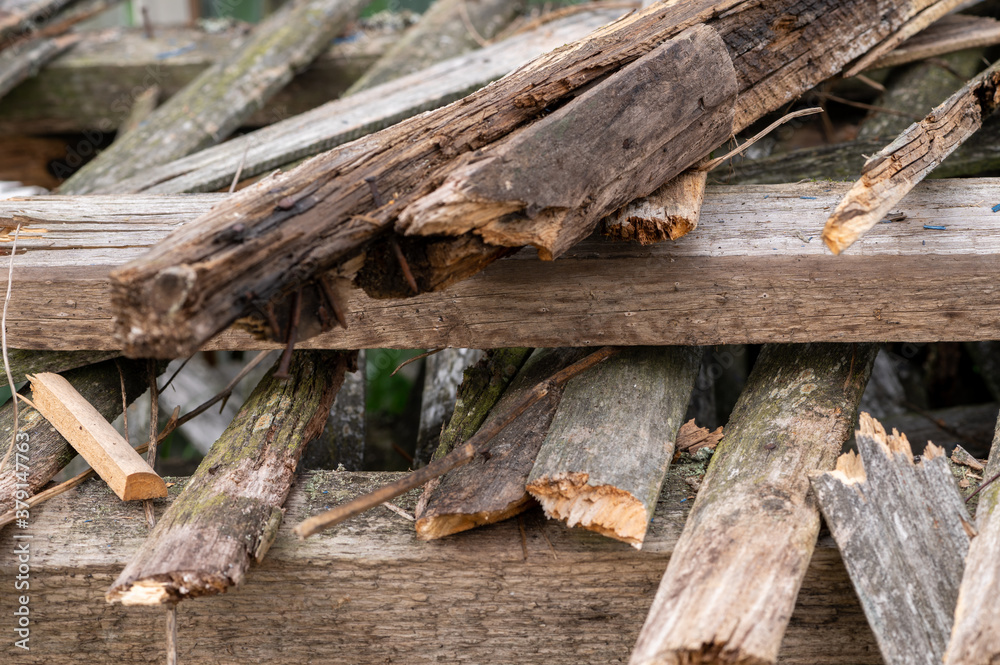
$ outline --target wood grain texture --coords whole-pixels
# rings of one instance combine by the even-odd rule
[[[425,361],[425,377],[421,401],[421,409],[414,455],[414,465],[419,466],[427,464],[439,446],[442,430],[451,419],[455,411],[458,387],[462,382],[466,369],[477,363],[482,356],[482,351],[475,349],[453,349],[447,348],[428,357]]]
[[[643,245],[669,240],[676,240],[697,227],[704,198],[708,175],[707,171],[690,169],[678,175],[648,196],[635,200],[603,220],[601,229],[605,235],[622,240],[633,240]]]
[[[252,561],[261,561],[273,541],[283,514],[281,507],[288,494],[302,447],[321,431],[350,360],[346,353],[296,352],[286,381],[273,378],[274,369],[262,379],[228,428],[215,443],[180,496],[172,504],[107,593],[108,601],[126,604],[153,605],[220,593],[241,583]]]
[[[266,559],[249,574],[244,585],[225,594],[181,604],[178,610],[180,661],[210,665],[320,661],[348,665],[384,665],[386,659],[415,665],[466,660],[482,664],[567,665],[589,662],[611,663],[625,661],[692,503],[681,467],[670,471],[643,551],[589,532],[566,529],[533,512],[525,516],[527,560],[516,521],[508,521],[428,544],[414,540],[412,523],[382,507],[303,542],[290,529],[303,517],[391,480],[400,474],[311,473],[296,483],[285,506],[288,514]],[[24,652],[5,640],[0,655],[31,665],[72,661],[163,663],[163,609],[106,604],[103,593],[149,535],[140,509],[117,501],[103,483],[90,482],[32,511],[31,652]],[[832,540],[826,538],[815,550],[778,660],[789,665],[876,665],[881,660]],[[0,614],[13,617],[15,593],[0,594]],[[15,578],[16,560],[0,556],[0,576]],[[179,479],[166,502],[174,502],[187,481]],[[416,492],[398,500],[403,509],[412,510]]]
[[[877,345],[771,345],[763,348],[708,468],[696,500],[631,656],[632,665],[703,662],[774,663],[819,533],[820,515],[809,489],[808,471],[832,468],[844,442],[850,434],[860,399],[877,352]]]
[[[308,340],[302,348],[419,348],[487,346],[644,345],[835,341],[887,341],[990,340],[1000,317],[1000,299],[995,278],[1000,241],[992,206],[998,203],[994,178],[922,182],[897,207],[906,219],[878,226],[848,253],[834,260],[818,240],[826,217],[851,185],[833,182],[708,188],[700,227],[680,241],[643,247],[590,238],[556,262],[542,263],[528,250],[494,263],[481,273],[444,291],[401,300],[373,300],[357,289],[344,293],[348,327]],[[9,344],[26,349],[115,349],[109,305],[108,268],[139,254],[185,220],[206,211],[222,198],[202,195],[187,197],[72,197],[0,202],[0,224],[11,228],[15,215],[47,230],[46,234],[20,234],[8,320]],[[214,340],[208,348],[278,348],[232,329]],[[923,229],[924,224],[946,226],[945,230]]]
[[[118,183],[128,177],[222,141],[273,94],[291,80],[293,73],[310,63],[363,7],[362,0],[297,0],[284,6],[258,25],[248,40],[228,58],[201,73],[197,78],[154,111],[143,125],[117,141],[63,184],[59,190],[64,194],[79,194],[118,191]]]
[[[121,500],[126,501],[166,497],[167,492],[164,482],[153,469],[91,404],[61,375],[44,372],[29,376],[34,403],[41,414],[74,448],[109,486]]]
[[[126,400],[131,403],[146,391],[148,384],[145,368],[147,362],[122,359],[117,365],[113,360],[67,371],[64,377],[108,420],[115,420],[122,412],[122,401],[119,366],[125,379]],[[22,405],[19,410],[18,441],[29,441],[27,487],[32,495],[37,493],[78,454],[71,446],[36,410]],[[0,473],[0,513],[14,508],[15,486],[25,481],[15,475],[13,452],[9,464]],[[0,460],[5,455],[13,435],[13,407],[9,402],[0,409]],[[43,369],[63,371],[56,366],[36,365],[34,372]],[[34,398],[29,385],[20,390],[29,399]],[[43,358],[49,354],[35,354]]]
[[[872,64],[872,68],[892,67],[961,50],[985,47],[1000,43],[1000,21],[990,17],[959,14],[951,14],[942,17],[922,31],[911,37],[890,52],[880,57]]]
[[[943,449],[929,444],[916,464],[906,435],[887,434],[879,422],[862,412],[856,438],[860,456],[851,451],[840,457],[835,470],[810,474],[811,483],[826,523],[832,532],[887,664],[940,665],[948,642],[966,556],[974,529]]]
[[[675,452],[675,444],[701,362],[702,350],[696,347],[631,348],[569,381],[528,478],[527,490],[542,505],[547,517],[564,521],[569,527],[580,526],[641,548],[664,478]]]
[[[982,121],[1000,105],[1000,63],[996,63],[934,109],[921,121],[912,125],[878,153],[867,160],[862,170],[862,176],[829,217],[823,232],[823,240],[834,254],[839,254],[853,244],[860,236],[873,227],[918,183],[960,145],[973,135],[982,125]]]
[[[966,559],[954,616],[954,623],[944,658],[946,665],[978,665],[997,662],[1000,657],[1000,576],[996,563],[1000,550],[1000,513],[997,509],[1000,502],[1000,483],[994,483],[980,492],[976,516],[976,536],[972,539]],[[987,466],[983,473],[983,479],[990,479],[1000,472],[1000,421],[998,421]]]
[[[740,88],[733,131],[786,103],[791,97],[839,71],[843,65],[904,25],[919,9],[911,2],[803,2],[799,0],[710,3],[695,0],[651,6],[543,57],[455,104],[423,115],[310,160],[289,173],[272,176],[244,190],[198,221],[198,231],[184,230],[141,260],[113,273],[118,340],[133,353],[175,355],[185,348],[198,346],[242,316],[250,315],[264,303],[283,308],[324,271],[357,257],[372,244],[390,246],[397,240],[391,233],[402,211],[439,186],[457,167],[467,165],[470,153],[509,141],[531,128],[556,106],[566,104],[585,85],[622,76],[620,71],[691,27],[712,19],[711,26],[722,38],[735,67]],[[554,242],[541,251],[565,250],[570,238],[580,238],[581,227],[570,224],[560,240],[529,226],[518,231]],[[643,181],[631,195],[645,195],[704,155],[658,173],[660,182]],[[475,266],[457,265],[456,279],[468,276],[499,256],[498,251]],[[461,237],[453,249],[458,264],[464,256],[490,253],[462,246]],[[788,10],[795,13],[775,31],[771,25]],[[235,223],[241,231],[235,239],[225,234]],[[429,289],[419,273],[414,281],[418,289]],[[603,193],[595,191],[593,201],[600,203]],[[539,224],[553,219],[539,214]],[[430,285],[441,289],[448,279]]]
[[[477,456],[467,464],[444,475],[422,497],[415,526],[418,537],[425,540],[435,539],[509,518],[535,505],[525,486],[538,453],[559,403],[559,391],[555,391],[528,408],[503,429],[492,441],[487,455]],[[485,427],[499,414],[503,414],[538,384],[587,354],[586,348],[537,349],[521,368],[483,422]]]

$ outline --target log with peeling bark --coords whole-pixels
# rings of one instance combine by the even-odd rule
[[[832,469],[843,444],[850,435],[857,408],[878,349],[877,345],[769,345],[761,352],[709,466],[689,517],[629,661],[634,665],[694,662],[774,663],[819,532],[820,515],[809,490],[807,471]]]
[[[80,40],[78,35],[66,35],[60,37],[35,39],[21,46],[13,47],[0,51],[0,97],[4,96],[22,82],[32,76],[47,63]]]
[[[416,24],[406,31],[396,43],[367,71],[347,90],[346,96],[415,72],[448,58],[457,56],[485,45],[477,39],[492,39],[524,9],[524,0],[435,0]]]
[[[958,596],[953,626],[944,659],[947,665],[976,665],[995,662],[1000,658],[1000,570],[996,565],[1000,552],[1000,482],[994,482],[979,492],[975,526],[977,533],[970,544]],[[983,473],[984,480],[990,480],[1000,472],[1000,420],[998,420],[988,463]]]
[[[319,301],[315,277],[367,249],[368,265],[358,277],[379,295],[412,294],[412,283],[423,291],[443,288],[478,271],[513,248],[533,243],[544,257],[554,257],[588,234],[603,216],[659,187],[733,134],[896,34],[936,3],[853,0],[809,4],[808,10],[795,0],[762,2],[692,0],[653,5],[536,61],[451,106],[418,117],[308,161],[291,172],[268,178],[236,195],[139,261],[112,274],[119,341],[132,354],[177,355],[200,345],[240,317],[268,307],[287,313],[293,301]],[[619,108],[625,97],[631,102],[622,117],[608,117],[609,104]],[[584,131],[602,118],[611,123],[606,131]],[[407,264],[396,268],[384,258],[402,253]],[[456,239],[427,239],[418,234],[457,233]],[[538,188],[538,182],[565,182],[569,188]],[[303,330],[321,331],[323,325],[303,321]],[[263,331],[282,333],[285,327],[261,325]],[[581,160],[579,149],[599,151]],[[393,228],[412,237],[395,238]]]
[[[439,446],[442,430],[451,419],[455,411],[458,387],[462,382],[465,370],[478,362],[483,353],[478,349],[446,348],[428,357],[425,362],[425,379],[422,392],[421,410],[414,456],[414,466],[421,466],[428,463]]]
[[[154,605],[220,593],[241,583],[252,561],[260,562],[275,539],[283,514],[282,506],[293,482],[295,468],[305,443],[320,433],[351,359],[348,354],[303,351],[294,354],[288,380],[274,379],[274,369],[260,382],[222,436],[217,440],[180,496],[161,517],[152,533],[106,593],[108,601],[132,605]]]
[[[861,176],[827,221],[822,239],[834,254],[839,254],[850,246],[867,231],[883,220],[893,207],[951,153],[975,133],[1000,104],[1000,63],[996,63],[936,108],[923,120],[912,125],[889,145],[865,162]]]
[[[425,540],[435,539],[513,517],[535,504],[525,488],[525,484],[559,403],[559,395],[554,391],[528,408],[509,424],[492,440],[488,455],[478,456],[467,464],[444,475],[425,493],[416,516],[416,532],[418,537]],[[586,349],[537,349],[525,363],[491,411],[494,419],[520,400],[539,383],[585,355]],[[488,426],[491,418],[487,417],[482,426]]]
[[[569,381],[526,484],[529,492],[542,506],[547,517],[564,521],[569,527],[580,526],[641,548],[664,480],[675,451],[675,444],[702,359],[700,347],[642,347],[622,353]]]
[[[64,375],[86,399],[109,421],[121,414],[123,402],[121,387],[121,376],[125,379],[126,400],[130,403],[144,393],[148,386],[145,361],[122,360],[118,361],[106,361],[68,371]],[[19,410],[18,434],[27,434],[29,443],[27,484],[30,494],[35,494],[78,454],[68,443],[36,410],[22,406]],[[14,489],[16,484],[24,482],[15,476],[14,458],[11,454],[9,465],[0,470],[0,513],[14,507]],[[0,460],[4,457],[12,440],[13,420],[13,406],[9,402],[0,409]],[[58,364],[47,367],[43,362],[50,354],[38,354],[31,371],[45,370],[62,371]],[[29,400],[33,396],[28,386],[20,390]],[[53,361],[60,361],[62,354],[51,354]]]
[[[602,230],[604,234],[617,239],[636,241],[643,245],[680,238],[696,228],[699,220],[707,182],[708,172],[704,170],[690,169],[680,174],[648,196],[630,203],[617,212],[604,219]]]
[[[888,434],[878,422],[862,412],[856,437],[860,456],[851,451],[839,457],[835,470],[811,474],[811,481],[819,506],[838,546],[887,665],[940,665],[948,642],[966,556],[974,529],[942,448],[929,444],[916,464],[906,435]]]
[[[230,58],[211,67],[154,111],[145,123],[117,141],[63,184],[59,191],[65,194],[81,194],[117,190],[118,183],[127,177],[222,141],[238,127],[241,122],[292,79],[293,74],[311,62],[363,7],[363,0],[298,0],[287,4],[258,25],[251,36]]]

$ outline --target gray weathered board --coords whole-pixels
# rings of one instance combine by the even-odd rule
[[[818,238],[824,222],[850,184],[833,182],[708,188],[700,227],[677,242],[644,247],[589,238],[555,262],[540,262],[529,249],[499,261],[481,273],[444,291],[401,300],[372,300],[356,289],[347,294],[348,330],[337,329],[302,344],[309,348],[554,346],[616,344],[638,345],[887,340],[916,341],[994,339],[1000,317],[1000,289],[995,278],[1000,267],[1000,217],[990,209],[1000,201],[1000,180],[966,179],[923,182],[899,204],[905,220],[879,225],[845,255],[832,257]],[[108,271],[140,255],[152,244],[223,199],[218,194],[180,197],[78,198],[41,197],[0,203],[0,223],[9,231],[19,220],[26,224],[20,235],[8,321],[8,343],[16,348],[63,349],[112,349]],[[210,343],[211,348],[273,348],[240,332],[226,331]]]

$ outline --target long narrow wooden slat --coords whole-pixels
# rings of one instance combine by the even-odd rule
[[[775,662],[819,533],[820,515],[809,488],[808,471],[832,469],[850,430],[878,349],[877,345],[767,345],[760,355],[714,453],[694,505],[629,661],[632,665],[711,662],[764,664]]]
[[[1000,43],[1000,21],[990,17],[959,14],[953,14],[942,17],[922,31],[902,43],[892,51],[881,57],[872,64],[872,68],[892,67],[961,50],[985,47]]]
[[[671,470],[643,550],[545,520],[539,511],[524,516],[524,549],[516,519],[428,544],[413,538],[413,523],[382,507],[333,530],[301,542],[290,529],[297,521],[335,502],[397,478],[400,474],[315,472],[297,482],[284,506],[287,512],[268,555],[238,589],[178,606],[178,634],[181,662],[273,662],[278,644],[285,662],[319,661],[340,665],[384,665],[386,658],[411,665],[461,661],[529,665],[569,665],[624,662],[687,516],[691,491],[683,479],[688,467]],[[69,662],[121,662],[126,654],[143,654],[163,662],[162,609],[106,605],[103,593],[149,535],[140,508],[120,504],[101,482],[89,482],[35,509],[28,529],[0,531],[6,543],[12,534],[31,534],[30,652],[13,647],[14,632],[0,647],[1,656],[29,665]],[[809,566],[779,660],[790,665],[879,665],[878,652],[831,538],[821,541]],[[18,593],[0,593],[0,616],[14,617]],[[16,579],[16,556],[0,556],[0,578]],[[167,500],[172,505],[189,480],[178,478]],[[404,510],[413,510],[415,492],[396,500]]]
[[[992,206],[1000,202],[994,178],[922,182],[897,208],[906,218],[877,226],[854,251],[833,260],[819,241],[822,224],[850,185],[832,182],[708,188],[699,228],[678,242],[644,247],[590,238],[557,262],[542,263],[529,250],[497,262],[480,275],[440,292],[403,300],[373,300],[356,289],[344,295],[348,326],[307,341],[304,348],[419,348],[523,345],[550,346],[616,344],[639,345],[746,343],[785,341],[920,341],[993,339],[1000,303],[995,278],[1000,239]],[[191,197],[72,197],[0,202],[0,224],[11,229],[15,218],[27,221],[19,237],[8,323],[9,344],[25,349],[117,349],[111,334],[107,273],[111,267],[138,255],[182,223],[223,199],[199,194]],[[212,341],[210,348],[277,348],[233,329]]]

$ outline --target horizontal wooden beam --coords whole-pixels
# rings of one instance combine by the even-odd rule
[[[1000,217],[991,208],[1000,202],[997,179],[930,180],[918,186],[898,206],[905,219],[876,226],[868,236],[840,257],[831,256],[819,239],[823,224],[850,184],[831,182],[708,188],[699,228],[681,240],[644,247],[596,238],[585,240],[555,262],[542,262],[526,249],[443,291],[400,300],[374,300],[355,288],[343,291],[349,329],[337,329],[301,344],[308,348],[402,348],[531,346],[646,345],[838,341],[995,340],[1000,319]],[[0,202],[0,222],[8,232],[0,240],[9,243],[15,223],[22,222],[8,320],[8,344],[21,349],[113,349],[108,271],[142,253],[169,232],[222,200],[219,194],[166,197],[46,197]],[[228,330],[210,342],[210,348],[272,348],[242,332]],[[5,288],[6,269],[0,271],[0,288]]]
[[[698,471],[682,464],[671,471],[641,552],[625,544],[545,519],[539,511],[432,543],[416,541],[411,522],[383,507],[301,542],[290,530],[302,518],[393,478],[396,474],[318,472],[301,478],[285,505],[287,512],[276,540],[263,563],[250,569],[244,585],[223,595],[191,601],[178,608],[178,646],[181,662],[318,662],[355,664],[464,662],[560,665],[583,662],[626,662],[691,504],[690,489],[682,478]],[[33,510],[26,530],[10,525],[1,534],[5,542],[30,543],[30,652],[17,649],[6,639],[0,653],[17,655],[17,663],[118,662],[127,653],[162,662],[164,613],[160,608],[125,608],[106,604],[103,594],[148,534],[141,507],[121,503],[102,483],[91,481]],[[804,580],[778,662],[817,665],[860,665],[880,663],[878,652],[831,539],[821,540]],[[0,621],[13,636],[16,592],[0,594]],[[13,585],[17,572],[17,556],[0,556],[0,574]],[[412,512],[416,491],[398,500],[400,507]],[[172,502],[184,483],[169,488]],[[15,534],[32,536],[31,540],[9,540]],[[158,500],[156,511],[162,513],[166,503]]]

